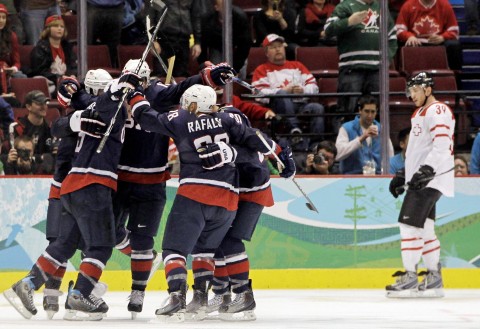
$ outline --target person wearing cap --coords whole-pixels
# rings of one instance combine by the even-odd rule
[[[23,45],[25,41],[25,36],[23,26],[16,8],[17,1],[15,0],[0,0],[0,3],[4,5],[6,9],[7,13],[8,11],[7,17],[11,30],[16,33],[17,38],[20,45]]]
[[[21,66],[19,53],[18,46],[19,45],[16,33],[11,30],[9,19],[9,13],[5,5],[0,4],[0,65],[2,65],[3,69],[10,77],[19,78],[26,78],[26,75],[21,72],[20,69]],[[7,86],[2,86],[3,92],[7,93]]]
[[[33,153],[38,162],[42,162],[43,167],[42,172],[48,174],[53,173],[53,169],[52,145],[54,141],[51,134],[49,125],[45,118],[47,113],[47,109],[48,99],[42,91],[34,90],[26,94],[25,101],[25,105],[28,111],[27,115],[23,117],[19,117],[15,122],[11,123],[9,130],[13,133],[13,138],[24,135],[29,136],[33,139],[35,146]],[[11,144],[9,148],[13,148]]]
[[[31,53],[31,68],[30,75],[35,76],[43,76],[49,80],[49,90],[52,95],[55,93],[58,80],[69,76],[74,78],[77,72],[76,55],[74,54],[72,45],[66,39],[67,33],[62,16],[55,15],[47,18],[45,22],[45,26],[42,32],[39,40]]]
[[[39,39],[44,26],[45,19],[50,16],[55,15],[61,15],[61,11],[57,0],[30,0],[26,1],[20,1],[20,17],[23,25],[25,36],[25,44],[30,45],[35,45]]]
[[[258,66],[253,73],[252,81],[252,85],[261,91],[263,95],[284,94],[315,94],[319,91],[317,83],[314,77],[306,67],[300,62],[286,60],[285,43],[285,39],[277,34],[270,34],[265,37],[262,43],[267,58],[267,62]],[[277,98],[265,98],[259,99],[260,102],[269,104],[276,114],[287,115],[286,122],[292,136],[291,144],[297,149],[309,150],[309,143],[321,140],[324,132],[324,108],[321,104],[314,102],[310,102],[308,98],[298,97],[279,97]],[[302,132],[297,114],[309,114],[313,116],[309,117],[310,127],[310,132],[316,135],[310,139],[306,138],[302,139]]]
[[[380,31],[380,5],[378,0],[346,0],[339,3],[335,8],[331,16],[327,20],[325,27],[326,38],[337,37],[337,46],[339,54],[339,61],[338,92],[357,92],[361,95],[379,91]],[[388,35],[384,36],[388,39],[388,60],[393,60],[397,50],[396,28],[390,15],[388,15]],[[351,113],[350,118],[356,111],[359,96],[338,97],[338,111]],[[339,117],[334,120],[334,130],[338,131],[344,119]]]

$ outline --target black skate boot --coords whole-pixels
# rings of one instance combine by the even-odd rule
[[[208,282],[201,285],[200,289],[197,289],[195,285],[192,286],[193,290],[193,298],[191,302],[186,306],[186,314],[185,316],[187,320],[201,321],[201,320],[205,319],[206,315],[207,315],[206,311],[208,303],[208,291],[209,287]]]
[[[251,321],[256,320],[256,316],[254,311],[256,307],[256,304],[251,286],[251,280],[249,280],[248,288],[246,291],[236,294],[235,299],[229,303],[225,305],[220,306],[218,311],[220,319],[226,321]]]
[[[46,311],[48,320],[51,320],[55,314],[59,311],[59,298],[62,294],[62,292],[56,289],[51,289],[45,288],[43,292],[44,292],[43,303],[43,309]]]
[[[79,321],[97,321],[102,320],[104,316],[108,311],[108,307],[101,297],[99,298],[92,294],[88,296],[84,296],[80,291],[73,289],[73,281],[71,281],[69,285],[69,290],[65,306],[66,310],[64,320]],[[78,315],[78,312],[82,313],[87,316]]]
[[[136,290],[132,290],[132,291],[129,297],[129,302],[127,307],[129,312],[131,312],[132,320],[136,319],[137,313],[138,313],[142,312],[145,293],[144,291]]]
[[[186,302],[186,298],[187,286],[184,282],[178,291],[169,292],[169,297],[165,300],[160,308],[156,310],[155,314],[157,315],[157,318],[166,322],[185,322]]]
[[[4,295],[7,300],[24,318],[29,319],[38,312],[34,304],[34,286],[32,282],[30,276],[21,280],[16,283],[9,289],[3,292]]]
[[[418,289],[420,292],[421,297],[434,298],[439,298],[444,297],[443,285],[443,281],[441,273],[441,266],[439,262],[437,271],[423,271],[419,273],[419,276],[424,276],[423,281],[418,285]]]
[[[391,277],[397,277],[396,282],[393,284],[386,286],[386,297],[395,298],[403,298],[418,297],[418,277],[416,272],[406,271],[405,272],[401,271],[396,271]]]

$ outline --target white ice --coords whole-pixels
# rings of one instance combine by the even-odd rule
[[[158,328],[162,329],[177,328],[213,329],[218,328],[226,329],[253,328],[297,329],[304,328],[340,328],[344,329],[401,328],[415,329],[442,328],[456,329],[461,328],[480,328],[480,289],[446,289],[444,299],[387,299],[382,290],[255,290],[257,320],[250,322],[225,322],[218,320],[207,320],[200,322],[188,322],[176,324],[166,324],[157,320],[154,313],[166,297],[166,292],[147,291],[143,311],[135,320],[131,320],[130,315],[126,308],[128,292],[108,292],[104,297],[110,309],[106,318],[99,322],[71,322],[62,320],[63,308],[55,316],[53,320],[48,321],[41,305],[42,293],[36,293],[35,300],[39,312],[29,321],[19,315],[1,295],[0,300],[0,328],[78,328],[87,329],[110,328],[135,328],[139,329]],[[190,293],[186,300],[192,297]]]

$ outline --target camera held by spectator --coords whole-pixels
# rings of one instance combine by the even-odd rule
[[[307,154],[305,161],[304,174],[316,174],[320,175],[335,174],[336,170],[334,169],[335,159],[337,152],[335,145],[332,141],[322,141],[316,145],[313,149],[312,153]]]

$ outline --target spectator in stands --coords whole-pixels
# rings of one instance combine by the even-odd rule
[[[468,162],[466,158],[463,156],[458,154],[454,156],[455,174],[455,176],[465,176],[469,175],[469,171]]]
[[[30,45],[35,45],[40,38],[40,36],[44,27],[44,23],[47,18],[54,15],[61,15],[61,10],[56,0],[30,0],[26,1],[20,1],[21,3],[20,15],[23,25],[25,36],[25,44]]]
[[[338,92],[358,92],[362,94],[368,94],[379,90],[380,32],[379,26],[380,20],[380,6],[377,0],[346,0],[339,3],[326,23],[325,30],[327,38],[337,36],[337,45],[339,56]],[[389,15],[388,32],[388,43],[389,47],[388,58],[392,60],[397,50],[396,30],[393,21]],[[340,97],[338,101],[338,111],[354,113],[357,105],[358,96],[350,97]],[[337,131],[344,118],[338,118],[334,125],[334,130]]]
[[[449,66],[454,70],[460,70],[462,66],[462,50],[459,38],[459,27],[452,7],[448,0],[408,0],[402,7],[396,21],[397,37],[401,45],[412,47],[427,45],[444,45],[446,48]]]
[[[260,43],[270,34],[276,34],[282,36],[287,44],[287,57],[290,61],[295,59],[295,50],[298,45],[295,35],[295,27],[296,13],[293,7],[287,5],[285,0],[261,0],[261,11],[256,12],[253,17],[253,24],[258,47],[263,45]]]
[[[340,162],[340,172],[343,174],[381,174],[381,141],[379,137],[381,129],[380,123],[375,119],[378,109],[378,102],[376,98],[370,95],[364,95],[359,99],[358,106],[359,113],[354,120],[344,123],[340,129],[337,137],[336,144],[338,152],[336,160]],[[389,139],[388,153],[389,157],[393,156],[393,145]]]
[[[285,49],[286,46],[284,37],[274,34],[267,35],[262,43],[267,58],[267,62],[258,66],[253,73],[252,85],[261,90],[262,94],[266,95],[279,94],[311,94],[318,93],[318,86],[314,77],[304,65],[297,61],[290,61],[286,60]],[[315,142],[321,139],[324,132],[324,109],[321,104],[314,102],[309,102],[309,98],[297,97],[293,98],[287,97],[277,97],[270,100],[265,98],[258,100],[264,103],[268,103],[276,114],[280,114],[289,115],[286,119],[291,134],[296,135],[291,141],[292,147],[305,150],[309,149],[310,142]],[[301,136],[302,132],[297,114],[311,114],[310,123],[310,132],[317,136],[309,140],[308,138],[302,139]]]
[[[181,1],[175,0],[163,0],[167,7],[169,7],[161,27],[159,44],[155,46],[160,53],[166,64],[168,58],[175,54],[175,63],[173,69],[173,77],[185,77],[190,76],[189,71],[189,65],[190,59],[195,60],[199,57],[202,51],[200,43],[201,37],[201,15],[203,12],[203,6],[202,1],[196,0],[185,0]],[[149,15],[152,19],[151,25],[155,26],[161,14],[151,8]],[[193,35],[193,46],[190,48],[190,36]]]
[[[200,64],[208,60],[215,64],[217,64],[225,61],[225,57],[223,54],[223,8],[224,0],[212,0],[215,10],[210,14],[203,17],[201,25],[201,46],[202,52],[197,59],[198,63]],[[236,71],[240,72],[245,63],[252,43],[248,17],[242,9],[233,5],[232,8],[232,38],[233,60],[233,66]]]
[[[28,175],[37,174],[37,165],[35,162],[33,151],[34,149],[34,142],[31,136],[22,135],[15,138],[14,147],[11,148],[8,154],[2,154],[0,158],[4,166],[4,171],[6,175]]]
[[[478,0],[464,0],[465,15],[465,19],[467,24],[467,35],[474,36],[472,35],[480,34],[480,4]]]
[[[400,170],[404,169],[405,165],[405,155],[408,144],[409,136],[411,128],[407,128],[403,129],[398,133],[398,138],[399,146],[401,150],[402,151],[390,158],[390,166],[389,170],[390,174],[394,174],[398,172]]]
[[[47,108],[48,99],[44,93],[38,90],[34,90],[26,94],[25,101],[28,112],[28,115],[19,118],[11,124],[13,131],[14,137],[23,136],[27,136],[31,137],[34,143],[34,155],[37,163],[41,163],[41,172],[46,173],[53,173],[53,156],[52,158],[53,145],[55,141],[50,132],[49,124],[45,118],[47,113],[48,107]],[[9,148],[4,150],[4,152],[9,151],[11,144]]]
[[[16,5],[17,1],[11,0],[0,0],[0,4],[3,4],[6,8],[8,12],[8,16],[7,18],[9,22],[11,30],[16,33],[17,38],[19,45],[23,45],[25,41],[25,36],[23,26],[19,16],[17,12]]]
[[[297,36],[300,46],[327,46],[336,45],[336,39],[327,39],[324,29],[325,24],[335,8],[336,7],[327,1],[329,0],[309,0],[305,8],[301,9],[298,18]]]
[[[9,77],[20,78],[26,78],[27,76],[20,71],[21,65],[20,60],[20,56],[18,48],[18,41],[16,33],[11,30],[9,19],[9,14],[6,7],[2,4],[0,4],[0,64]],[[1,80],[3,90],[6,92],[8,88],[7,86],[3,86],[3,83],[9,84],[2,78],[2,82]]]
[[[67,40],[67,32],[65,28],[64,22],[61,16],[51,16],[46,19],[44,29],[41,34],[41,38],[31,52],[31,65],[30,76],[43,76],[48,80],[50,93],[54,96],[56,89],[57,83],[66,76],[75,77],[77,70],[76,56],[71,45]]]
[[[338,168],[335,168],[335,159],[337,155],[337,149],[334,142],[326,140],[315,145],[311,153],[307,154],[307,155],[302,167],[304,169],[299,172],[301,174],[315,174],[319,175],[338,174]]]
[[[87,43],[90,45],[106,44],[108,46],[112,65],[114,67],[118,67],[117,48],[120,43],[124,12],[124,8],[125,0],[87,0]]]
[[[471,151],[470,168],[470,173],[472,174],[479,175],[480,173],[480,134],[477,134],[477,135],[473,143]]]
[[[11,105],[0,96],[0,130],[3,130],[4,137],[7,133],[8,135],[8,130],[9,126],[14,120],[14,114]]]

